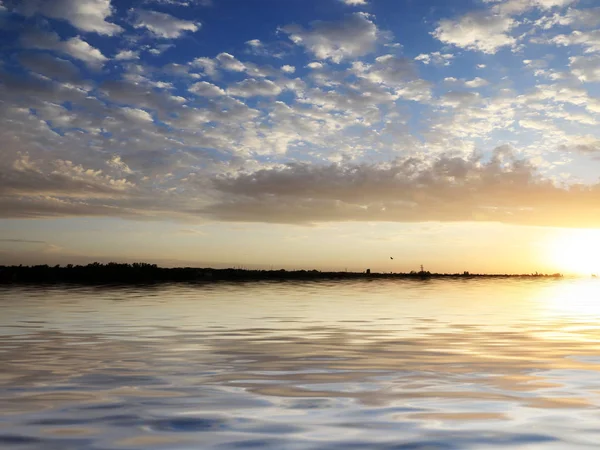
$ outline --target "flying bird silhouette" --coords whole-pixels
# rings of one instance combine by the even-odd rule
[[[389,258],[392,260],[395,258],[391,257]]]

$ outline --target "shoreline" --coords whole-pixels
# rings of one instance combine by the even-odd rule
[[[230,268],[226,269],[182,267],[176,268],[163,268],[153,264],[139,263],[128,264],[114,263],[103,264],[94,263],[83,266],[68,265],[64,266],[0,266],[0,285],[19,284],[78,284],[83,285],[106,284],[152,284],[176,282],[216,282],[289,281],[361,280],[394,279],[422,280],[443,279],[480,279],[484,278],[503,279],[515,279],[564,278],[561,273],[547,274],[482,274],[466,272],[460,273],[432,273],[427,271],[390,273],[363,271],[365,272],[341,272],[310,270],[259,270]]]

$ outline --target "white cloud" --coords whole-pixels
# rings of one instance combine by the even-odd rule
[[[159,55],[163,53],[167,50],[175,46],[173,45],[175,44],[158,44],[160,45],[157,45],[153,48],[149,48],[148,52],[154,55]]]
[[[425,80],[418,79],[420,80],[414,80],[404,84],[402,87],[398,88],[395,92],[398,96],[403,98],[407,100],[418,102],[426,102],[430,101],[432,96],[431,91],[432,87],[431,83]]]
[[[255,39],[247,41],[246,40],[246,44],[254,48],[259,48],[263,46],[262,42],[258,39]]]
[[[389,86],[395,86],[403,84],[408,80],[416,78],[416,70],[413,61],[407,58],[400,57],[390,54],[377,57],[374,64],[370,65],[365,65],[358,63],[353,67],[358,76],[366,78],[375,83],[383,83]]]
[[[472,12],[463,16],[457,20],[445,19],[441,20],[432,35],[442,42],[466,49],[479,51],[491,54],[495,53],[502,47],[515,45],[516,40],[507,33],[517,24],[512,18],[500,15],[494,15],[483,12]]]
[[[49,164],[45,164],[41,161],[32,161],[28,154],[21,155],[13,162],[10,173],[3,173],[6,168],[0,168],[3,193],[9,192],[22,196],[41,194],[46,196],[57,195],[74,198],[95,197],[110,197],[116,194],[121,193],[134,187],[132,183],[124,179],[117,179],[105,174],[100,170],[86,168],[69,160],[54,160]]]
[[[227,92],[231,95],[241,97],[268,96],[277,96],[282,92],[281,88],[271,81],[264,79],[257,80],[250,78],[237,83],[236,83],[228,88]]]
[[[100,67],[108,60],[100,51],[78,37],[75,37],[63,42],[61,46],[64,52],[75,58],[82,60],[91,67]]]
[[[21,42],[25,47],[52,50],[64,53],[74,58],[85,62],[90,68],[97,69],[101,68],[108,59],[97,49],[93,47],[77,36],[61,42],[59,37],[56,33],[50,32],[49,33],[36,30],[25,34],[21,36]]]
[[[139,52],[130,50],[121,50],[115,55],[114,59],[117,60],[128,60],[139,59]]]
[[[141,109],[128,107],[125,107],[120,109],[125,117],[131,120],[139,122],[153,122],[153,118],[148,112]]]
[[[321,69],[325,66],[322,63],[318,62],[310,62],[306,67],[314,70]]]
[[[499,0],[488,0],[487,3],[496,3],[492,9],[494,13],[509,15],[520,15],[532,9],[537,8],[544,10],[549,10],[555,8],[563,8],[577,2],[579,0]]]
[[[374,50],[379,35],[378,30],[368,14],[362,13],[354,13],[337,22],[317,21],[313,22],[309,30],[297,25],[288,25],[280,29],[287,34],[290,39],[296,44],[304,47],[317,58],[322,60],[329,59],[337,64],[345,59],[363,56]]]
[[[213,84],[204,81],[193,84],[189,89],[189,91],[197,95],[205,97],[215,97],[227,95],[225,91],[219,87]]]
[[[339,0],[349,6],[364,6],[368,5],[368,2],[365,0]]]
[[[465,86],[469,88],[477,88],[485,86],[489,84],[490,83],[486,80],[479,77],[477,77],[473,79],[465,82]]]
[[[232,55],[228,53],[221,53],[217,55],[216,59],[219,63],[222,68],[229,71],[242,72],[246,70],[246,66],[236,58]]]
[[[113,35],[121,32],[123,28],[113,23],[107,22],[106,19],[112,15],[113,11],[110,0],[21,0],[16,10],[21,13],[28,16],[38,13],[54,19],[65,20],[69,21],[74,27],[86,32],[94,32],[105,35]]]
[[[463,87],[473,89],[489,85],[489,82],[483,78],[477,77],[471,80],[459,79],[452,77],[444,77],[444,83],[456,87]]]
[[[296,68],[294,66],[288,65],[284,65],[281,67],[281,71],[285,73],[290,73],[290,74],[295,72]]]
[[[191,64],[194,66],[200,67],[207,76],[212,77],[217,76],[217,62],[211,58],[203,57],[196,58]]]
[[[449,107],[454,108],[462,108],[474,105],[476,103],[480,100],[480,96],[478,93],[470,92],[453,91],[449,91],[441,96],[439,100],[440,105]]]
[[[187,7],[193,5],[210,6],[213,4],[212,0],[145,0],[145,3],[149,3],[167,5],[171,5],[182,6]]]
[[[586,47],[586,52],[600,52],[600,30],[593,30],[585,32],[579,31],[574,31],[569,35],[561,35],[555,36],[552,40],[553,43],[564,46],[575,45],[581,45]]]
[[[569,59],[572,73],[580,80],[586,82],[600,82],[600,55],[591,55],[587,56],[574,56]]]
[[[145,28],[158,37],[171,39],[180,37],[186,31],[197,32],[201,25],[195,22],[179,19],[167,14],[154,11],[140,9],[135,12],[135,16],[134,27],[139,28]]]
[[[123,161],[122,160],[120,155],[113,155],[109,161],[107,161],[107,165],[121,172],[128,174],[132,174],[133,172],[127,164]]]
[[[455,57],[453,54],[437,52],[434,52],[429,54],[421,54],[416,57],[415,56],[415,60],[427,65],[431,63],[438,65],[442,65],[447,66],[451,64],[451,60]]]
[[[572,24],[577,26],[593,28],[600,26],[600,7],[593,7],[595,8],[577,9],[573,8],[569,9],[565,15],[564,14],[564,19],[567,24]]]
[[[532,118],[533,119],[523,119],[519,121],[519,125],[526,128],[534,129],[538,131],[552,132],[556,131],[557,127],[554,123],[548,120]]]

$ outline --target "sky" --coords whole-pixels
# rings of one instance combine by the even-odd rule
[[[144,261],[167,265],[396,271],[427,269],[440,272],[600,272],[600,232],[600,131],[600,4],[591,0],[0,0],[0,264],[56,264],[119,261]]]

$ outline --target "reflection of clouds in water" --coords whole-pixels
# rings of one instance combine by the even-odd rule
[[[291,333],[302,324],[335,327],[342,321],[363,321],[353,323],[353,328],[396,330],[400,337],[412,331],[419,333],[431,326],[429,319],[437,328],[456,323],[504,328],[514,322],[537,319],[539,303],[530,301],[537,293],[555,280],[540,280],[533,282],[514,280],[457,280],[418,281],[406,280],[352,281],[237,283],[194,285],[180,284],[121,288],[99,287],[83,287],[67,289],[47,287],[25,288],[8,292],[0,324],[9,326],[32,316],[41,317],[46,323],[44,328],[70,332],[115,333],[127,333],[133,338],[150,333],[165,334],[166,327],[173,327],[177,332],[198,330],[213,326],[238,329],[267,327],[275,329],[287,329]]]
[[[591,361],[597,351],[595,344],[550,341],[529,335],[526,330],[495,332],[477,326],[450,333],[431,329],[431,333],[398,340],[390,330],[373,331],[348,328],[313,327],[297,329],[292,334],[268,328],[236,330],[224,339],[217,330],[182,333],[133,341],[109,339],[103,336],[46,332],[19,338],[3,337],[1,387],[20,386],[21,390],[4,393],[2,413],[12,422],[11,435],[4,434],[5,444],[16,436],[35,436],[37,449],[82,444],[80,433],[85,431],[91,442],[125,443],[133,448],[145,441],[162,448],[201,442],[207,448],[233,448],[255,444],[267,448],[278,448],[300,441],[309,448],[359,448],[357,441],[372,448],[388,449],[394,443],[418,442],[425,448],[462,448],[487,444],[512,446],[556,441],[573,442],[568,435],[559,436],[538,419],[544,411],[555,410],[554,416],[576,429],[579,421],[600,403],[590,392],[598,389],[598,365]],[[74,433],[72,437],[55,436],[51,430]]]
[[[4,314],[0,320],[0,446],[47,449],[104,448],[223,449],[254,447],[278,449],[476,449],[492,446],[503,448],[593,448],[598,442],[600,391],[596,317],[559,308],[561,298],[569,298],[567,293],[592,292],[595,284],[563,280],[556,282],[528,283],[369,284],[369,289],[353,284],[310,286],[310,295],[302,284],[248,285],[203,288],[179,286],[145,289],[49,290],[35,296],[3,297]],[[325,298],[330,313],[318,321],[316,315]],[[303,310],[286,301],[286,289],[290,298],[302,299]]]

